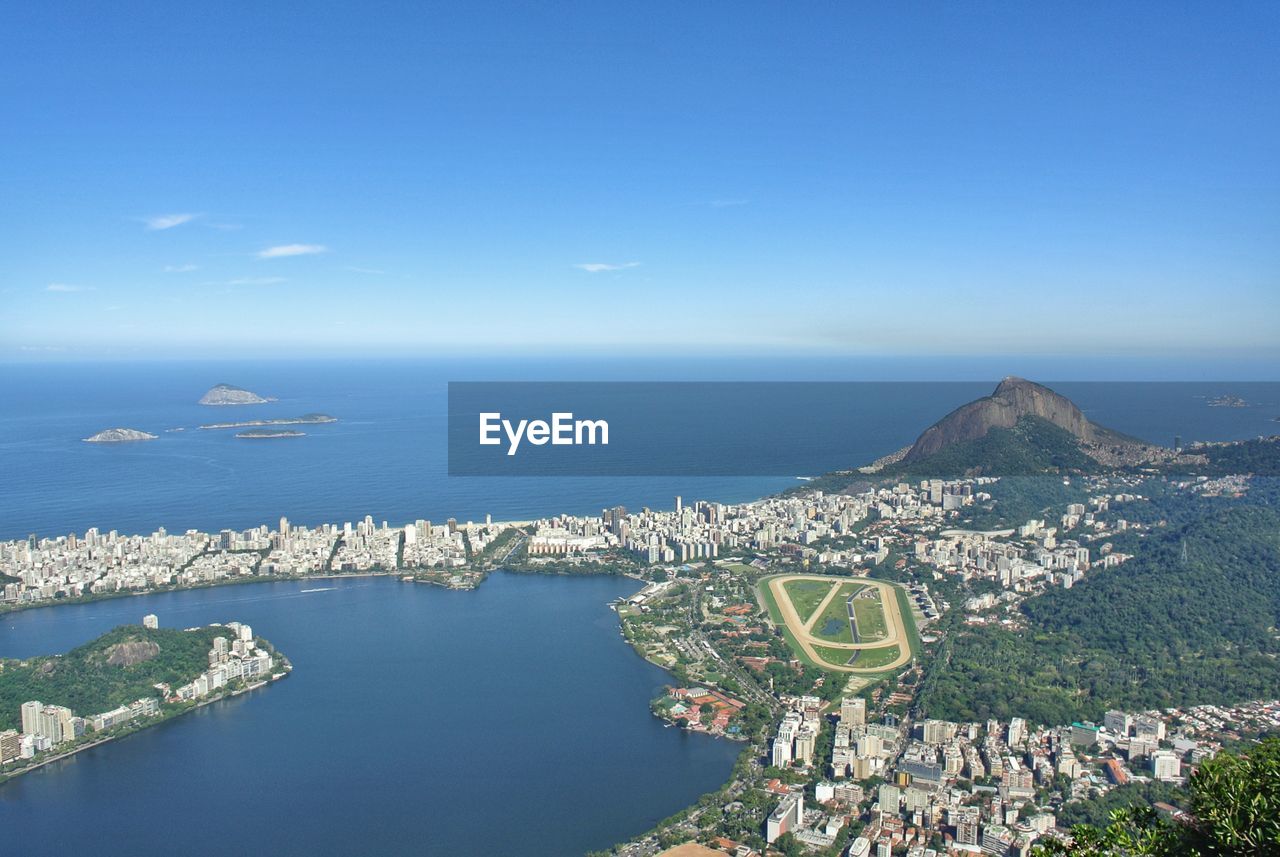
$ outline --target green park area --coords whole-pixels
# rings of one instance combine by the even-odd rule
[[[875,675],[901,667],[915,652],[916,632],[904,590],[888,583],[859,579],[791,575],[765,577],[757,583],[761,602],[799,660],[826,669]],[[867,632],[855,637],[849,611]]]
[[[843,649],[832,647],[814,645],[814,650],[827,664],[841,666],[848,665],[851,660],[858,650],[850,649]]]
[[[785,582],[784,587],[787,595],[801,620],[806,622],[830,590],[834,582],[799,579]]]
[[[721,567],[733,574],[738,575],[751,575],[760,573],[757,569],[747,564],[735,562],[722,563]]]
[[[825,646],[814,646],[814,650],[823,660],[832,665],[847,666],[866,671],[879,669],[893,663],[900,656],[900,649],[896,644],[882,648],[862,649],[843,649]]]
[[[848,613],[848,598],[865,587],[861,582],[847,582],[840,585],[835,595],[827,604],[822,613],[811,627],[812,636],[816,639],[839,643],[854,643],[854,639]]]
[[[859,597],[854,598],[852,603],[858,631],[858,642],[872,642],[884,639],[887,634],[887,624],[879,592],[872,587]]]
[[[900,655],[899,646],[894,645],[885,647],[861,650],[851,665],[861,670],[869,670],[883,667],[894,662]]]

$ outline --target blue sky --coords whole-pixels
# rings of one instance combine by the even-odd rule
[[[1280,7],[1275,4],[676,4],[211,4],[178,12],[174,4],[9,4],[0,20],[1,135],[0,359],[345,354],[632,352],[867,355],[1080,354],[1274,363],[1280,351]]]

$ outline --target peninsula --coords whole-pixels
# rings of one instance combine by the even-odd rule
[[[202,405],[218,406],[262,404],[277,401],[272,397],[264,397],[242,388],[223,383],[215,385],[197,402]]]
[[[234,622],[184,630],[160,629],[156,615],[147,615],[141,625],[123,625],[63,655],[0,661],[0,781],[182,714],[220,698],[237,695],[288,675],[292,665],[266,641],[253,635],[250,625]]]
[[[88,443],[120,443],[152,440],[157,439],[158,435],[134,429],[124,428],[110,428],[82,440]]]

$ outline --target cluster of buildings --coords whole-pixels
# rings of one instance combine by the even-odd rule
[[[21,705],[21,731],[11,729],[0,732],[0,766],[21,759],[31,759],[38,753],[50,750],[57,746],[81,737],[87,729],[86,719],[75,715],[71,709],[63,706],[48,705],[34,699]]]
[[[193,701],[205,697],[236,679],[250,681],[269,676],[275,664],[273,656],[256,644],[250,625],[230,621],[224,626],[233,632],[234,640],[216,636],[208,655],[209,669],[179,688],[171,689],[163,683],[155,685],[158,696],[146,696],[126,705],[86,717],[77,716],[70,708],[31,700],[21,705],[21,730],[0,731],[0,765],[33,758],[39,753],[57,750],[91,732],[100,733],[144,718],[160,716],[162,696],[168,702]],[[158,628],[158,618],[149,613],[142,622],[145,628]]]
[[[1049,585],[1069,587],[1092,568],[1116,565],[1129,557],[1113,552],[1109,543],[1091,547],[1108,533],[1128,529],[1128,522],[1107,514],[1112,505],[1143,499],[1130,494],[1101,495],[1069,507],[1060,522],[1031,521],[1016,531],[978,532],[943,529],[947,520],[973,504],[992,500],[987,490],[996,477],[901,483],[855,495],[815,493],[776,497],[735,505],[701,501],[687,506],[677,496],[674,510],[628,512],[623,506],[606,509],[598,516],[562,516],[538,520],[527,545],[530,557],[585,557],[623,550],[645,564],[677,564],[717,558],[724,552],[767,552],[818,564],[851,567],[882,562],[895,544],[942,573],[989,578],[1012,590],[1031,592]],[[1059,534],[1080,529],[1082,539],[1065,539]],[[850,546],[848,536],[863,535]]]
[[[668,693],[669,702],[664,713],[673,720],[681,720],[691,731],[701,731],[717,735],[736,735],[740,730],[732,722],[745,706],[745,703],[720,691],[699,687],[685,688],[669,688]]]
[[[1088,524],[1103,523],[1083,504],[1071,504],[1062,519],[1062,528],[1034,518],[1014,530],[987,532],[944,530],[934,539],[916,538],[913,547],[914,559],[941,572],[967,579],[986,579],[997,583],[1007,591],[1025,597],[1051,587],[1070,588],[1093,568],[1109,568],[1125,562],[1130,556],[1113,550],[1109,542],[1093,548],[1076,539],[1060,538],[1060,533]],[[981,610],[995,605],[997,599],[989,596],[985,601],[966,604],[968,610]],[[1091,498],[1095,510],[1105,511],[1109,502],[1107,497]],[[1121,521],[1118,529],[1127,529],[1127,522]]]
[[[13,579],[0,587],[0,603],[29,604],[53,599],[143,589],[170,584],[177,574],[207,548],[211,536],[193,531],[179,535],[169,534],[162,528],[148,536],[125,536],[113,531],[103,534],[93,527],[81,537],[75,534],[37,540],[34,535],[27,539],[0,542],[0,572]]]
[[[605,510],[598,516],[561,516],[537,521],[528,545],[530,555],[568,556],[623,550],[645,563],[683,563],[720,557],[722,551],[779,551],[818,560],[820,551],[810,546],[822,540],[847,535],[868,513],[868,497],[816,492],[805,497],[773,497],[736,505],[700,501],[688,506],[677,496],[674,510],[629,512],[623,506]]]
[[[338,541],[342,536],[342,530],[330,523],[312,528],[294,525],[282,516],[277,532],[268,533],[272,545],[259,567],[259,573],[277,575],[310,575],[323,573],[327,570]]]
[[[1101,722],[1038,727],[1021,719],[972,723],[903,720],[885,712],[872,723],[866,700],[846,696],[837,707],[824,707],[816,697],[780,697],[782,712],[762,763],[787,770],[764,788],[775,799],[757,822],[770,845],[785,835],[816,850],[846,843],[853,857],[936,857],[943,854],[1027,855],[1044,837],[1065,837],[1077,801],[1099,798],[1120,785],[1144,781],[1180,784],[1227,740],[1280,729],[1280,702],[1139,712],[1108,712]],[[686,539],[708,543],[728,555],[757,554],[750,564],[765,572],[779,560],[853,567],[889,561],[899,569],[923,566],[924,576],[908,587],[920,627],[950,607],[934,601],[926,581],[950,576],[994,582],[964,604],[968,620],[989,621],[983,614],[1003,604],[1005,616],[1015,616],[1018,602],[1049,587],[1071,587],[1083,577],[1130,559],[1111,544],[1119,534],[1147,531],[1149,514],[1128,508],[1145,501],[1138,476],[1085,480],[1081,496],[1057,517],[1036,519],[1003,531],[959,530],[951,522],[973,504],[992,504],[992,478],[907,482],[854,496],[814,493],[733,506],[700,503],[666,512],[608,510],[598,518],[559,518],[538,522],[547,552],[570,556],[632,549],[641,560],[673,562]],[[705,622],[687,634],[690,647],[704,646],[708,621],[715,641],[762,677],[780,660],[763,630],[750,621],[754,605],[733,585],[739,576],[752,577],[744,561],[721,559],[715,566],[687,563],[635,596],[638,610],[657,604],[645,646],[676,650],[666,627],[681,624],[662,599],[671,581],[692,586]],[[1243,490],[1239,483],[1199,480],[1188,487],[1210,493]],[[900,707],[912,698],[909,684],[888,696],[888,705]],[[751,847],[722,837],[717,846],[735,853],[751,853]],[[692,654],[679,662],[697,665]]]
[[[384,520],[379,528],[369,515],[352,527],[350,523],[346,524],[331,561],[331,570],[338,572],[367,572],[376,569],[393,569],[398,567],[398,556],[403,535],[399,528],[390,528]]]
[[[767,789],[780,796],[780,800],[766,819],[765,839],[771,844],[784,834],[789,833],[801,841],[817,847],[829,847],[833,842],[847,819],[838,813],[829,815],[816,807],[806,811],[803,786],[783,786],[772,782]],[[785,700],[788,707],[782,718],[772,743],[770,761],[774,767],[785,768],[796,766],[807,769],[814,765],[818,736],[823,724],[822,699],[807,695]]]
[[[765,822],[765,839],[772,843],[785,832],[814,847],[830,846],[845,820],[863,819],[865,823],[846,853],[855,857],[935,857],[942,854],[1027,855],[1041,837],[1069,835],[1057,824],[1062,808],[1071,801],[1097,797],[1118,786],[1147,779],[1182,784],[1193,767],[1220,751],[1223,741],[1280,728],[1280,700],[1141,712],[1108,711],[1102,724],[1086,722],[1054,727],[1034,727],[1022,719],[965,723],[936,720],[898,724],[889,716],[884,724],[868,724],[865,700],[848,697],[813,723],[833,718],[835,731],[829,777],[812,783],[813,805],[806,807],[803,786],[769,787],[779,799]],[[772,762],[779,765],[791,754],[792,764],[817,769],[812,758],[803,761],[793,750],[798,725],[804,722],[805,701],[797,700],[783,719],[773,743]],[[868,791],[852,780],[873,780],[876,784]],[[1177,813],[1173,806],[1156,806],[1161,811]]]
[[[949,513],[980,502],[990,500],[990,495],[983,489],[998,480],[990,477],[979,477],[974,479],[952,480],[925,480],[917,484],[901,483],[874,491],[871,512],[873,518],[880,521],[929,523],[942,521]]]
[[[866,701],[860,698],[848,697],[842,700],[835,729],[830,775],[837,782],[847,777],[856,780],[864,780],[884,774],[889,761],[898,755],[900,734],[896,724],[868,723],[866,715]]]
[[[327,524],[317,527],[294,526],[284,517],[275,531],[265,525],[242,531],[225,530],[213,534],[192,530],[174,535],[161,528],[146,536],[88,530],[85,534],[3,541],[0,549],[0,605],[29,605],[51,600],[149,590],[157,587],[201,585],[254,575],[304,575],[398,569],[453,569],[467,565],[469,558],[481,552],[509,526],[490,522],[436,525],[422,519],[404,527],[390,527],[384,520],[379,527],[368,515],[359,523]]]
[[[473,527],[465,532],[455,524],[433,525],[430,521],[419,520],[404,530],[403,566],[417,568],[453,568],[465,566],[468,558],[467,539],[470,539],[472,553],[481,553],[502,531],[488,523],[483,527]]]
[[[162,711],[157,697],[143,697],[130,704],[87,717],[77,716],[69,707],[45,704],[37,700],[26,701],[21,707],[21,730],[7,730],[0,732],[0,765],[20,760],[32,759],[39,753],[55,750],[82,737],[89,731],[101,732],[138,719],[157,716]]]
[[[844,567],[883,562],[895,542],[944,573],[989,577],[1012,589],[1026,589],[1041,582],[1068,587],[1091,567],[1124,561],[1105,544],[1095,550],[1077,540],[1059,540],[1059,527],[1035,520],[1014,533],[973,533],[941,530],[947,519],[969,505],[991,499],[986,490],[995,478],[981,478],[897,484],[856,495],[815,493],[775,497],[734,505],[700,501],[687,506],[678,496],[673,510],[628,512],[623,506],[604,509],[599,516],[562,516],[534,521],[526,546],[531,562],[552,558],[582,558],[623,551],[643,563],[686,563],[719,557],[722,552],[769,552],[784,558]],[[90,530],[84,534],[0,542],[0,572],[12,579],[0,588],[0,604],[20,604],[165,586],[199,585],[250,575],[298,575],[402,569],[460,571],[512,524],[417,521],[401,528],[365,517],[361,522],[304,527],[281,518],[277,530],[264,525],[243,531],[167,533],[163,528],[145,537]],[[1060,522],[1062,532],[1087,529],[1089,541],[1128,525],[1105,514],[1111,505],[1141,498],[1117,493],[1071,507]]]
[[[818,697],[802,696],[792,701],[790,709],[786,711],[782,718],[771,746],[771,764],[776,767],[788,767],[794,764],[804,767],[810,766],[813,762],[817,739],[822,723],[822,702]]]
[[[1038,836],[1054,828],[1055,815],[1035,809],[1038,780],[1025,751],[1028,730],[1025,722],[1015,717],[1008,725],[996,722],[962,724],[930,719],[902,731],[902,750],[881,773],[885,781],[873,793],[868,822],[853,850],[885,856],[905,846],[908,852],[927,857],[932,853],[966,851],[1001,855],[1013,853],[1025,854]]]
[[[232,681],[239,679],[249,683],[262,680],[270,675],[275,662],[273,656],[267,651],[258,647],[250,625],[230,621],[224,625],[236,635],[232,641],[222,636],[216,637],[208,654],[209,669],[198,676],[190,682],[172,690],[168,695],[170,701],[193,701],[201,699],[222,688]]]

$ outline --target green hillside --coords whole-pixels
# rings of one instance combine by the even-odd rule
[[[1225,703],[1280,695],[1280,645],[1275,628],[1280,621],[1280,514],[1274,508],[1244,507],[1226,509],[1146,541],[1139,556],[1113,569],[1097,571],[1070,590],[1054,590],[1025,602],[1022,609],[1030,628],[1022,632],[958,625],[923,685],[920,701],[928,716],[962,720],[1022,716],[1044,723],[1065,723],[1081,717],[1099,718],[1107,708],[1140,709],[1202,703]]]
[[[190,681],[208,667],[207,654],[215,637],[234,638],[233,632],[223,627],[210,627],[187,631],[168,629],[150,629],[130,625],[120,627],[61,656],[36,657],[23,661],[10,660],[0,661],[0,729],[20,728],[20,704],[30,700],[69,707],[79,716],[93,715],[147,696],[158,696],[153,684],[164,682],[176,686]]]
[[[991,428],[982,438],[954,443],[927,457],[910,462],[904,461],[887,466],[877,475],[911,480],[935,478],[956,478],[966,476],[1021,476],[1051,473],[1092,473],[1101,470],[1099,463],[1084,452],[1075,436],[1068,431],[1038,417],[1022,416],[1013,428]]]
[[[1227,444],[1193,447],[1185,451],[1190,454],[1204,455],[1208,460],[1208,465],[1185,465],[1177,461],[1168,469],[1175,470],[1187,470],[1208,475],[1247,474],[1270,477],[1280,476],[1280,435],[1264,438],[1258,438]]]

